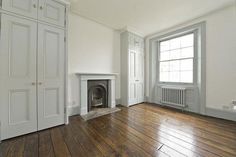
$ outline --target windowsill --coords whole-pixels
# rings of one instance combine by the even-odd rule
[[[162,86],[175,87],[173,88],[177,87],[178,89],[178,87],[192,89],[197,87],[197,85],[193,84],[174,84],[162,83],[158,83],[157,86],[162,87]]]

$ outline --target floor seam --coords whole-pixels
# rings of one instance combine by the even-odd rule
[[[159,147],[157,150],[159,150],[165,145],[163,144],[160,146]]]

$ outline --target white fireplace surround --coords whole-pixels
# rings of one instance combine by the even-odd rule
[[[116,76],[119,74],[115,73],[76,73],[76,74],[79,78],[79,88],[80,96],[80,114],[82,115],[86,115],[88,112],[88,88],[87,90],[88,85],[88,81],[91,80],[108,80],[108,106],[109,108],[113,108],[116,107],[115,94],[115,84]]]

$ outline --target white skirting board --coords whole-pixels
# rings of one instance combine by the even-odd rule
[[[80,113],[80,106],[68,106],[67,109],[68,116],[70,116],[79,115]]]
[[[206,115],[209,116],[213,117],[220,118],[233,121],[236,121],[236,111],[229,111],[217,109],[211,108],[206,108]]]
[[[206,107],[205,114],[200,114],[203,115],[212,117],[219,118],[233,121],[236,121],[236,111],[230,111],[224,110]],[[148,103],[160,104],[162,103],[156,100],[155,102],[151,102],[149,97],[147,97]],[[188,111],[188,109],[185,110]],[[196,113],[199,114],[201,113]],[[190,110],[189,112],[191,112]]]

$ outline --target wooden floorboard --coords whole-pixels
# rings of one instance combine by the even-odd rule
[[[121,111],[84,122],[80,116],[71,117],[69,125],[60,126],[39,132],[3,141],[0,145],[0,157],[147,157],[152,156],[169,157],[182,157],[187,156],[192,157],[196,156],[207,157],[236,157],[236,122],[198,115],[152,104],[140,104],[129,108],[121,107]]]

